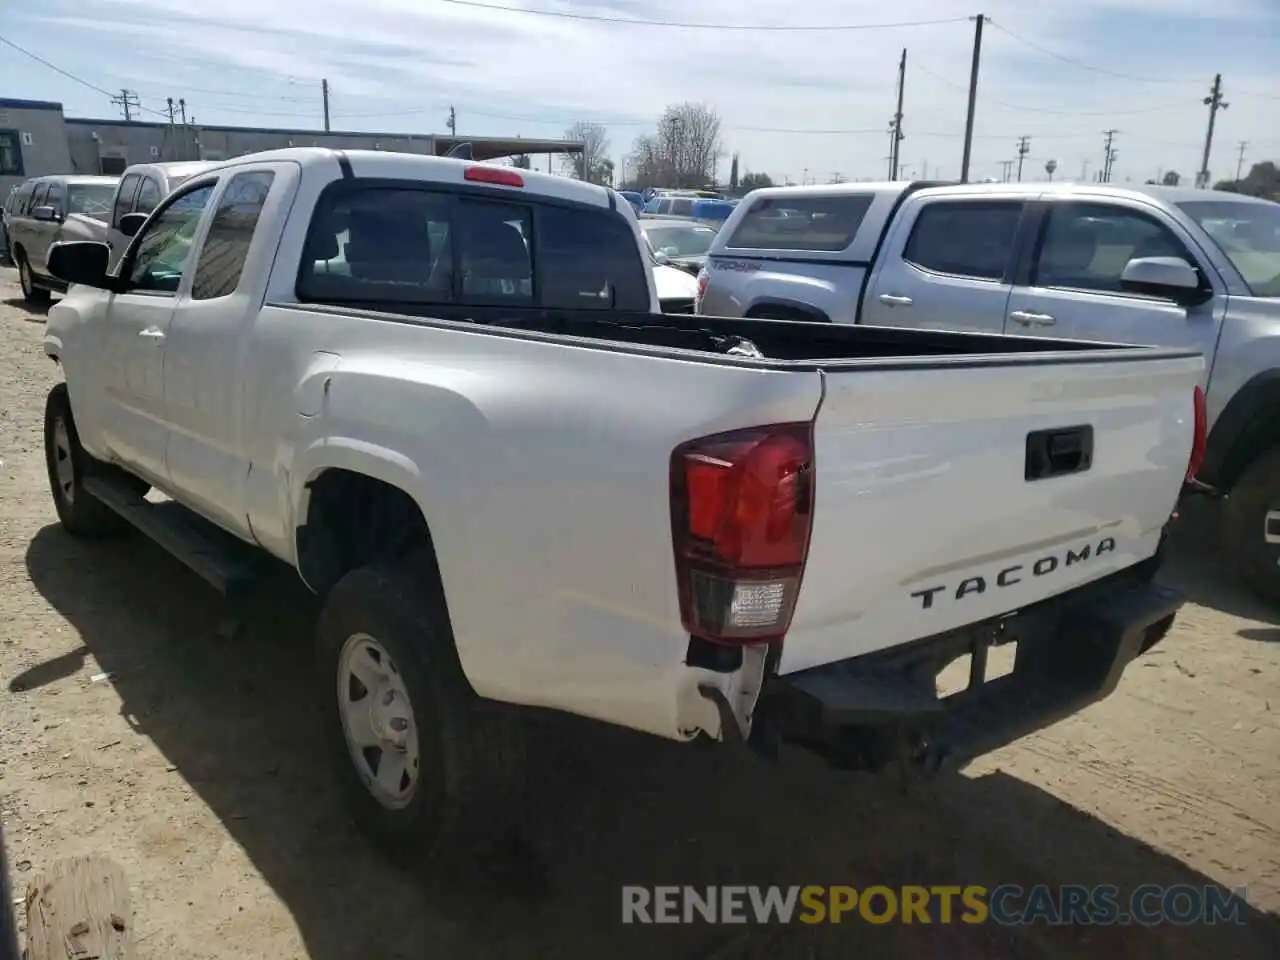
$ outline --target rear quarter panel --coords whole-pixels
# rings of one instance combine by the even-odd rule
[[[429,325],[297,307],[268,306],[258,319],[254,351],[245,364],[246,409],[266,411],[256,428],[250,494],[253,529],[266,538],[289,536],[306,515],[306,483],[332,466],[361,471],[399,486],[414,498],[430,525],[463,670],[479,694],[511,702],[550,706],[668,736],[677,736],[676,698],[687,642],[678,614],[669,508],[669,457],[675,446],[692,437],[748,425],[811,418],[819,404],[820,376],[817,372],[768,372],[748,365],[610,351],[483,332],[465,324]]]

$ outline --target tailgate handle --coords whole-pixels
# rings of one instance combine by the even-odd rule
[[[1086,471],[1090,468],[1093,456],[1093,429],[1091,424],[1031,432],[1027,435],[1026,444],[1025,481],[1034,481]]]

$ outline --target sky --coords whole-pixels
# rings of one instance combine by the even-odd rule
[[[321,78],[329,80],[333,129],[416,134],[441,133],[451,104],[461,135],[559,137],[578,119],[605,124],[614,160],[622,162],[636,136],[653,130],[666,104],[706,102],[722,116],[725,179],[731,153],[738,152],[742,171],[764,171],[779,181],[885,179],[900,54],[907,50],[901,174],[914,178],[959,177],[976,12],[986,14],[970,178],[1003,177],[1002,161],[1018,161],[1018,138],[1029,137],[1022,179],[1046,179],[1046,162],[1056,161],[1055,179],[1093,177],[1104,157],[1104,130],[1116,129],[1113,180],[1143,182],[1173,168],[1190,183],[1201,162],[1212,78],[1222,72],[1225,110],[1218,113],[1210,171],[1214,180],[1234,177],[1244,140],[1244,163],[1280,158],[1280,0],[1082,0],[1043,6],[1009,0],[829,0],[809,6],[773,0],[242,0],[28,0],[0,12],[0,37],[49,62],[46,66],[0,41],[0,96],[61,101],[70,116],[118,117],[106,93],[125,87],[138,92],[147,118],[158,119],[168,96],[185,98],[188,114],[200,123],[322,129]]]

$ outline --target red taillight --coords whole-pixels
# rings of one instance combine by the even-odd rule
[[[464,179],[468,181],[515,187],[524,187],[523,177],[513,170],[499,167],[474,166],[466,169],[464,173]]]
[[[691,635],[722,643],[768,642],[782,637],[789,628],[803,573],[812,524],[814,485],[812,433],[810,423],[794,423],[747,429],[703,438],[677,446],[671,458],[671,503],[676,570],[683,626]]]
[[[1185,478],[1188,482],[1195,479],[1203,462],[1205,456],[1207,439],[1207,411],[1205,394],[1201,386],[1196,385],[1193,393],[1194,423],[1193,444]]]
[[[700,301],[704,296],[709,280],[709,275],[706,267],[703,267],[697,275],[697,287],[696,298]]]

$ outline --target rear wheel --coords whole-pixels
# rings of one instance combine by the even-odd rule
[[[1280,606],[1280,446],[1260,455],[1233,486],[1226,504],[1227,524],[1227,547],[1233,563],[1249,587],[1261,597]]]
[[[524,768],[520,731],[502,707],[476,697],[461,670],[431,557],[420,555],[352,571],[334,586],[319,617],[317,641],[319,686],[329,751],[344,796],[359,825],[392,857],[410,866],[484,852],[507,839],[521,806]]]
[[[50,291],[35,285],[28,260],[24,251],[17,251],[17,262],[20,284],[25,302],[31,305],[46,305],[51,299]]]

